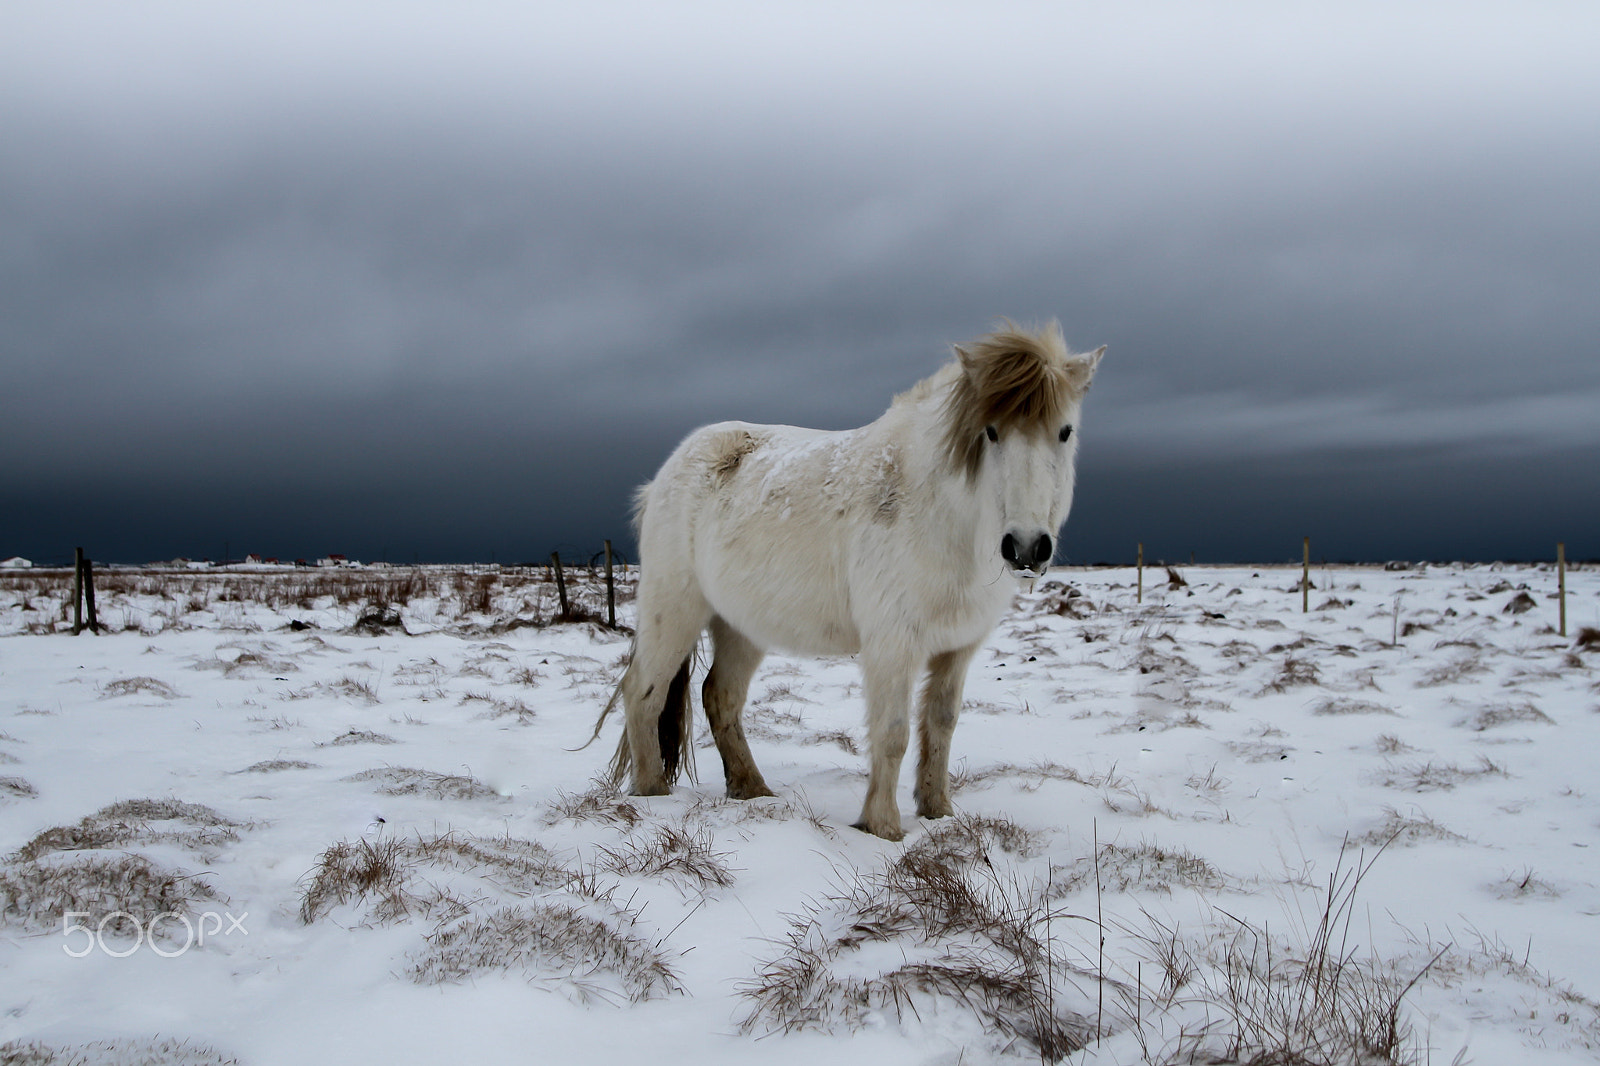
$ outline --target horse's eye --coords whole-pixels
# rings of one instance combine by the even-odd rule
[[[1059,434],[1059,440],[1062,442],[1066,442],[1071,436],[1073,428],[1070,424],[1062,427]]]
[[[998,434],[996,428],[992,425],[988,425],[985,430],[987,437],[990,442],[996,442],[998,439]]]

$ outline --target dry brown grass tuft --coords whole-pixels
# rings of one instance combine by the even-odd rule
[[[1003,763],[977,769],[969,769],[962,763],[951,774],[951,790],[956,793],[969,788],[984,787],[995,781],[1019,779],[1021,788],[1026,791],[1036,790],[1047,780],[1061,781],[1097,787],[1107,782],[1098,778],[1086,778],[1077,771],[1050,760],[1041,759],[1029,765]]]
[[[1524,701],[1520,703],[1495,704],[1484,706],[1475,714],[1456,724],[1481,732],[1497,727],[1519,723],[1553,725],[1553,720],[1530,702]]]
[[[1395,711],[1384,705],[1368,701],[1349,698],[1330,697],[1319,701],[1313,709],[1313,714],[1327,716],[1352,715],[1396,715]]]
[[[328,741],[317,743],[317,747],[330,747],[366,744],[391,745],[398,743],[396,739],[390,736],[372,731],[351,728],[345,733],[339,735]]]
[[[485,972],[508,971],[552,978],[571,988],[581,1002],[611,999],[613,980],[622,999],[636,1003],[683,991],[677,977],[657,946],[611,923],[562,903],[504,906],[484,915],[466,917],[437,928],[427,939],[426,947],[407,973],[414,982],[426,985],[460,982]]]
[[[271,773],[294,769],[309,769],[316,768],[317,764],[312,763],[301,760],[290,760],[278,759],[258,762],[235,773]]]
[[[302,923],[311,924],[335,908],[353,902],[364,907],[368,920],[384,925],[414,916],[439,918],[442,914],[455,916],[460,900],[433,884],[419,885],[422,869],[451,870],[477,877],[501,889],[524,895],[537,891],[568,887],[576,875],[536,842],[513,838],[482,838],[459,832],[430,837],[365,839],[338,842],[326,849],[304,882],[300,910]]]
[[[178,698],[179,694],[174,688],[166,683],[151,677],[138,676],[110,681],[101,689],[101,698],[112,698],[147,694],[169,700]]]
[[[376,791],[393,796],[420,795],[438,799],[457,800],[476,800],[499,799],[500,794],[477,779],[466,775],[452,775],[408,767],[382,767],[354,774],[342,780],[354,782],[375,783]]]
[[[632,837],[616,847],[599,848],[595,868],[615,874],[663,878],[686,887],[704,890],[731,885],[734,878],[724,855],[713,850],[713,842],[708,831],[689,832],[686,828],[662,824],[639,837]]]
[[[1462,682],[1468,678],[1488,672],[1480,653],[1468,653],[1457,657],[1446,663],[1430,668],[1417,683],[1417,687],[1435,687]]]
[[[1361,884],[1382,849],[1369,860],[1363,856],[1347,868],[1343,855],[1328,879],[1321,912],[1301,943],[1275,938],[1265,929],[1226,915],[1235,929],[1230,937],[1212,944],[1206,966],[1198,966],[1189,993],[1219,1011],[1222,1023],[1208,1034],[1216,1062],[1310,1066],[1317,1064],[1401,1064],[1417,1062],[1410,1029],[1401,1015],[1402,1000],[1438,959],[1443,950],[1408,978],[1375,959],[1361,959],[1352,943],[1351,923],[1357,916],[1356,898]]]
[[[1384,822],[1352,842],[1363,846],[1412,845],[1430,841],[1465,843],[1467,838],[1450,830],[1418,810],[1411,816],[1403,815],[1393,807],[1386,807]]]
[[[83,819],[75,825],[54,827],[40,832],[10,857],[13,862],[33,862],[53,852],[92,850],[154,844],[174,845],[210,857],[218,847],[239,841],[238,831],[249,826],[225,817],[207,806],[174,800],[135,799],[114,803]]]
[[[1044,1061],[1056,1062],[1086,1045],[1089,1027],[1084,1018],[1058,1005],[1058,982],[1075,971],[1054,953],[1049,925],[1057,916],[1043,891],[1003,877],[994,861],[1007,846],[1032,839],[1025,829],[993,819],[958,819],[940,826],[879,873],[859,875],[846,892],[796,917],[779,954],[740,990],[751,1006],[741,1024],[744,1030],[853,1032],[885,1013],[903,1022],[921,1015],[916,1001],[933,998],[969,1011],[1002,1047],[1026,1041]],[[876,944],[894,944],[893,953],[865,951]],[[868,960],[891,959],[889,970]]]
[[[0,1046],[0,1062],[10,1066],[238,1066],[239,1060],[205,1045],[164,1037],[154,1037],[147,1039],[120,1038],[70,1046],[55,1046],[33,1041],[12,1041]]]
[[[553,825],[561,821],[583,822],[588,821],[618,825],[631,828],[644,817],[638,807],[624,795],[618,785],[607,777],[603,776],[594,780],[590,789],[580,793],[557,792],[557,798],[548,805],[545,817],[546,824]]]
[[[1389,767],[1379,773],[1377,779],[1379,783],[1389,787],[1418,792],[1451,790],[1460,784],[1492,777],[1509,777],[1503,768],[1486,757],[1480,756],[1479,766],[1463,768],[1454,764],[1436,764],[1431,761],[1407,766]]]
[[[1316,685],[1320,683],[1320,673],[1318,667],[1310,660],[1290,655],[1285,658],[1274,677],[1263,687],[1262,694],[1271,693],[1282,693],[1293,687]]]
[[[37,789],[24,778],[13,776],[2,776],[0,780],[0,799],[23,799],[36,798],[38,794]]]
[[[1170,894],[1175,887],[1195,889],[1220,890],[1230,887],[1228,879],[1209,862],[1180,848],[1164,848],[1150,842],[1128,847],[1110,843],[1101,843],[1098,856],[1083,856],[1068,867],[1052,867],[1051,880],[1056,890],[1065,892],[1094,889],[1124,892],[1147,890]]]
[[[148,936],[171,936],[173,923],[152,923],[152,919],[164,914],[176,914],[194,919],[196,903],[218,899],[217,893],[206,884],[179,870],[163,867],[138,854],[50,857],[12,863],[0,868],[0,920],[39,931],[60,931],[68,911],[105,917],[96,929],[118,936],[136,935],[135,918]]]

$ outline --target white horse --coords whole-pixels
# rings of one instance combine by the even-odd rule
[[[954,351],[957,358],[901,396],[871,425],[840,432],[726,421],[691,432],[637,495],[635,520],[640,554],[636,640],[631,660],[605,713],[622,698],[626,727],[611,767],[615,782],[630,776],[634,795],[664,795],[692,753],[688,677],[698,637],[709,627],[714,657],[701,691],[731,798],[773,796],[753,760],[740,721],[749,683],[767,649],[819,655],[859,654],[865,683],[872,774],[858,827],[890,841],[904,836],[896,795],[916,679],[926,669],[920,704],[920,755],[914,796],[920,817],[950,816],[947,761],[969,662],[1013,599],[1019,580],[1037,579],[1052,562],[1055,536],[1071,508],[1081,403],[1103,352],[1070,354],[1055,323],[1036,331],[1007,327]]]

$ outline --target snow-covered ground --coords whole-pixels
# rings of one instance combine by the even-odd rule
[[[1131,570],[1058,570],[1019,598],[973,667],[955,746],[956,819],[918,822],[903,778],[907,839],[896,845],[850,830],[865,789],[861,687],[852,661],[769,658],[752,687],[746,729],[775,800],[726,802],[715,750],[701,737],[700,781],[653,800],[622,797],[597,782],[619,726],[582,751],[628,649],[627,636],[588,622],[546,626],[554,593],[529,577],[437,574],[398,593],[311,575],[103,575],[98,614],[114,633],[65,636],[59,588],[37,573],[0,585],[0,1046],[5,1062],[420,1062],[969,1063],[1060,1055],[1085,1064],[1234,1060],[1320,1041],[1330,1062],[1352,1029],[1402,1062],[1588,1063],[1600,1056],[1600,649],[1576,639],[1600,621],[1600,571],[1569,573],[1569,638],[1556,635],[1556,575],[1548,568],[1434,566],[1409,572],[1318,567],[1306,615],[1295,569],[1190,567],[1180,588],[1150,569],[1140,605]],[[1386,1006],[1402,993],[1398,1033],[1385,1033]]]

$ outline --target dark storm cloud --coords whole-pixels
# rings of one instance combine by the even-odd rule
[[[998,316],[1060,318],[1076,346],[1111,345],[1089,412],[1076,528],[1114,543],[1132,511],[1094,467],[1155,495],[1175,467],[1222,496],[1183,511],[1253,514],[1273,464],[1290,457],[1384,510],[1383,526],[1424,529],[1430,514],[1386,493],[1385,478],[1430,477],[1466,495],[1476,469],[1573,455],[1600,445],[1595,279],[1600,276],[1600,77],[1586,53],[1598,19],[1579,5],[1349,5],[1321,15],[1279,7],[821,6],[470,7],[445,16],[414,6],[64,5],[8,12],[0,46],[0,317],[4,322],[0,486],[25,514],[52,509],[64,480],[146,501],[146,525],[184,531],[184,499],[216,502],[206,527],[283,537],[407,540],[462,554],[619,534],[628,492],[688,427],[717,418],[857,425]],[[8,514],[5,535],[38,554],[43,528]],[[1594,473],[1576,472],[1564,485],[1593,493]]]

